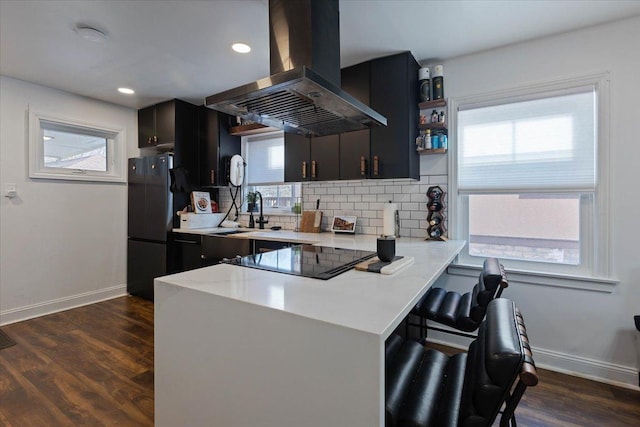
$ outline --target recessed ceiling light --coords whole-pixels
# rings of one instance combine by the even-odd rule
[[[79,23],[75,25],[75,32],[81,37],[86,40],[96,43],[102,43],[106,40],[107,36],[107,32],[103,30],[99,29],[87,24]]]
[[[129,94],[133,94],[136,92],[132,89],[124,87],[117,88],[120,93],[131,95]]]
[[[249,45],[242,43],[235,43],[232,45],[232,49],[236,52],[241,53],[247,53],[251,51],[251,47]]]

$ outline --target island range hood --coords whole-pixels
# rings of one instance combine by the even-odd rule
[[[307,136],[322,136],[387,125],[387,119],[341,89],[340,82],[339,0],[269,0],[270,57],[270,76],[245,85],[206,97],[205,105],[210,108],[260,124]]]

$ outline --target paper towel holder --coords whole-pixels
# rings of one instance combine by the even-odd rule
[[[392,200],[389,200],[388,204],[385,204],[385,207],[383,210],[383,230],[380,237],[393,237],[400,238],[400,232],[399,211],[396,205],[392,205]],[[386,207],[395,207],[393,210],[392,217],[388,219],[386,215],[388,211]],[[391,220],[391,224],[387,224],[387,220]],[[391,233],[391,227],[394,230]]]

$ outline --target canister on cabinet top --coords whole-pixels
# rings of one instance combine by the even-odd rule
[[[433,100],[443,99],[444,97],[443,75],[444,73],[443,69],[443,65],[436,65],[433,69],[432,89],[433,95]]]
[[[430,77],[429,68],[423,67],[418,70],[418,74],[420,97],[423,102],[430,100]]]

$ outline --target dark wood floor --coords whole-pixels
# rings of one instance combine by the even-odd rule
[[[147,301],[132,297],[123,297],[2,327],[18,344],[0,351],[0,426],[14,427],[99,426],[153,426],[153,305]],[[628,390],[539,369],[540,382],[538,386],[528,389],[516,413],[519,426],[597,427],[640,426],[640,392]]]

